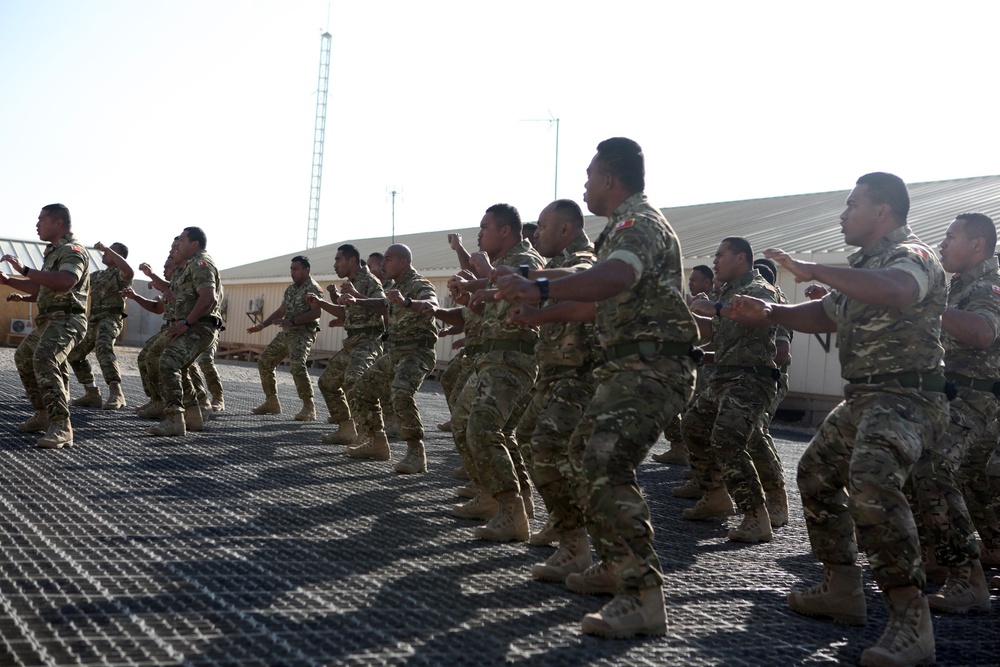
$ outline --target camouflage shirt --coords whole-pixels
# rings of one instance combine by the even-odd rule
[[[300,284],[291,284],[284,292],[282,304],[285,309],[284,318],[292,320],[308,313],[312,308],[304,296],[309,292],[322,298],[322,290],[316,281],[310,276]],[[302,322],[289,327],[293,329],[313,329],[318,330],[318,319]]]
[[[864,303],[850,298],[833,289],[821,301],[826,315],[836,323],[839,342],[839,354],[843,378],[848,379],[911,371],[930,373],[940,372],[943,368],[944,349],[941,344],[941,317],[946,305],[945,273],[935,253],[914,235],[908,226],[901,226],[880,239],[870,251],[859,250],[848,258],[851,268],[872,269],[897,269],[912,275],[918,287],[918,301],[901,309]]]
[[[535,348],[535,355],[541,371],[547,368],[558,366],[581,366],[594,359],[594,352],[598,347],[593,323],[571,322],[556,322],[542,325],[539,329],[539,338]],[[596,264],[595,247],[584,232],[569,244],[560,254],[553,258],[545,265],[545,269],[573,268],[584,270]],[[555,300],[549,300],[546,305],[554,304]]]
[[[495,340],[499,339],[521,341],[534,344],[538,336],[537,329],[521,327],[507,322],[507,315],[513,304],[507,301],[501,300],[487,302],[483,314],[483,335],[485,340]],[[522,265],[527,265],[533,269],[541,268],[544,264],[544,260],[531,246],[527,241],[523,240],[507,251],[496,263],[497,266],[508,266],[516,268]],[[496,286],[490,282],[488,287],[492,289]]]
[[[71,232],[55,242],[48,245],[45,250],[42,271],[66,271],[72,273],[78,280],[68,292],[58,292],[40,285],[37,296],[37,302],[40,316],[53,311],[76,312],[85,313],[90,283],[89,267],[90,259],[85,248],[79,244]]]
[[[384,322],[382,314],[360,305],[346,307],[344,328],[349,333],[353,330],[372,328],[384,331]],[[362,266],[350,281],[352,285],[365,299],[385,299],[385,293],[382,285],[366,266]]]
[[[596,243],[597,261],[620,260],[634,270],[634,281],[630,288],[596,304],[596,329],[601,344],[604,348],[636,341],[651,341],[695,344],[698,339],[698,329],[683,296],[683,274],[680,243],[675,233],[661,212],[649,204],[645,194],[637,193],[628,198],[612,214]]]
[[[200,251],[190,258],[182,271],[175,291],[176,299],[174,314],[175,319],[184,319],[190,314],[199,298],[199,291],[211,287],[216,293],[216,302],[209,311],[205,313],[202,317],[219,317],[220,311],[220,302],[219,297],[221,283],[218,272],[211,257],[205,251]]]
[[[164,309],[163,315],[165,322],[172,323],[180,319],[176,315],[176,299],[163,299]],[[184,269],[179,267],[175,269],[169,282],[169,289],[175,295],[177,294]]]
[[[395,345],[403,345],[420,341],[437,341],[437,330],[432,316],[424,316],[405,306],[389,303],[389,341]],[[415,300],[428,300],[437,305],[436,292],[432,283],[420,275],[411,266],[392,289],[398,290],[404,299],[409,298]]]
[[[977,313],[986,319],[992,328],[994,335],[993,343],[988,348],[978,348],[962,343],[943,332],[942,340],[945,350],[945,362],[947,371],[978,379],[997,379],[1000,375],[1000,339],[995,338],[1000,331],[1000,273],[997,256],[995,256],[978,264],[968,271],[952,278],[948,298],[948,306],[962,311]]]
[[[766,368],[774,368],[776,324],[766,328],[750,327],[726,318],[713,317],[712,322],[713,335],[712,339],[715,349],[714,364],[718,366],[732,366]],[[777,303],[777,294],[775,288],[766,281],[755,268],[736,280],[724,285],[718,302],[728,304],[736,294],[754,297],[770,303]]]
[[[91,273],[91,294],[90,321],[95,321],[110,315],[119,315],[125,313],[125,298],[120,292],[133,284],[131,280],[126,281],[117,267],[111,267],[106,269]]]
[[[483,341],[483,321],[481,316],[471,309],[467,307],[463,307],[461,311],[464,323],[463,328],[466,347],[473,345],[482,345]]]

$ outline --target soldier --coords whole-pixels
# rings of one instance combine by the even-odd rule
[[[934,660],[934,634],[927,600],[921,592],[926,582],[914,518],[902,487],[922,453],[923,443],[937,442],[943,435],[948,421],[940,332],[946,297],[944,270],[932,250],[913,235],[906,223],[910,199],[903,180],[881,171],[860,177],[840,218],[846,244],[862,248],[849,257],[849,269],[795,260],[780,250],[766,250],[763,254],[793,273],[798,282],[819,281],[834,289],[821,299],[793,305],[778,305],[738,295],[722,313],[744,323],[765,326],[777,324],[808,333],[837,332],[843,377],[847,380],[845,400],[828,415],[799,461],[798,482],[813,551],[826,569],[823,583],[806,590],[793,590],[788,597],[789,606],[797,612],[860,625],[867,620],[861,568],[855,565],[859,543],[866,553],[876,579],[886,594],[891,618],[876,645],[862,652],[862,665],[911,665]]]
[[[715,371],[707,386],[684,416],[682,431],[694,475],[703,495],[694,507],[684,510],[684,518],[697,520],[733,514],[729,491],[744,515],[741,524],[727,533],[730,540],[753,543],[771,541],[772,529],[760,477],[748,450],[748,443],[758,421],[762,418],[775,396],[779,372],[775,364],[775,327],[757,328],[742,325],[718,315],[736,294],[750,295],[771,303],[776,303],[776,292],[752,266],[753,252],[745,238],[729,237],[721,242],[715,256],[715,274],[725,285],[716,303],[705,298],[697,299],[690,306],[697,319],[702,339],[713,341]]]
[[[517,437],[533,481],[549,512],[546,528],[550,529],[551,539],[543,532],[532,536],[532,544],[546,544],[558,539],[559,547],[548,559],[532,567],[531,574],[536,579],[563,583],[569,574],[582,572],[592,565],[591,549],[578,496],[580,481],[573,471],[569,455],[569,440],[593,396],[594,386],[592,372],[598,347],[592,322],[546,322],[543,317],[552,312],[526,304],[516,304],[507,318],[515,324],[539,327],[539,337],[535,347],[538,378],[529,395],[529,403],[518,424]],[[534,245],[541,255],[550,259],[542,270],[527,271],[529,279],[544,277],[553,279],[592,267],[596,260],[593,244],[585,232],[583,215],[579,206],[571,200],[557,200],[546,207],[539,215]],[[497,273],[510,274],[515,271],[502,266]],[[544,306],[554,306],[555,300],[550,300]]]
[[[150,381],[162,383],[160,389],[164,399],[164,420],[147,432],[155,436],[185,435],[189,421],[193,430],[201,430],[203,421],[198,393],[186,371],[204,351],[210,347],[222,325],[218,297],[221,283],[215,264],[205,250],[207,239],[204,231],[197,227],[186,227],[178,238],[174,255],[178,263],[185,263],[176,284],[174,315],[182,317],[165,331],[167,342],[162,350],[149,354],[148,364],[156,370],[156,375],[151,374]]]
[[[146,263],[140,264],[139,269],[150,281],[151,285],[162,293],[161,300],[164,323],[159,332],[150,337],[139,354],[137,360],[143,382],[144,390],[150,400],[135,409],[136,414],[143,418],[161,420],[164,416],[165,403],[157,364],[150,363],[151,358],[158,358],[169,341],[167,332],[179,318],[175,316],[176,294],[186,260],[181,260],[176,255],[179,237],[175,237],[172,243],[170,252],[164,266],[164,279],[153,273],[150,266]]]
[[[282,303],[277,309],[260,323],[247,328],[247,333],[257,333],[276,322],[282,329],[264,350],[258,361],[258,369],[265,396],[265,402],[251,411],[254,415],[279,414],[282,410],[277,394],[275,368],[287,356],[290,361],[290,370],[299,396],[302,401],[302,408],[293,419],[300,421],[312,421],[316,419],[312,384],[308,373],[307,360],[319,330],[317,322],[320,314],[320,306],[306,299],[306,295],[310,293],[320,297],[322,293],[318,284],[310,276],[311,265],[307,257],[300,255],[292,258],[290,265],[290,274],[294,283],[285,290]]]
[[[30,402],[35,410],[34,416],[17,427],[23,432],[46,432],[37,442],[38,447],[56,449],[73,445],[73,435],[68,404],[68,385],[65,378],[67,360],[73,350],[83,339],[87,331],[86,305],[90,282],[88,254],[72,234],[70,211],[63,204],[50,204],[41,209],[36,227],[40,240],[47,242],[42,269],[31,269],[13,255],[5,255],[1,259],[24,278],[16,278],[0,272],[0,284],[6,284],[28,295],[27,301],[37,300],[38,308],[34,331],[21,342],[15,353],[15,363]]]
[[[608,637],[665,634],[667,625],[660,564],[653,546],[653,533],[648,508],[636,481],[635,470],[666,425],[684,406],[692,393],[695,363],[691,355],[699,331],[684,301],[680,243],[660,211],[650,205],[644,193],[644,155],[636,142],[621,137],[602,141],[587,171],[586,200],[590,211],[609,219],[596,244],[597,263],[591,268],[560,279],[530,281],[520,276],[504,276],[498,283],[503,298],[530,303],[551,298],[579,303],[559,304],[579,320],[595,319],[598,336],[604,352],[604,362],[595,368],[596,392],[570,442],[570,455],[575,474],[580,476],[589,534],[601,561],[582,573],[569,574],[565,585],[576,592],[616,594],[599,612],[584,617],[582,631]]]
[[[673,419],[664,431],[664,436],[670,445],[668,450],[651,456],[651,460],[664,464],[671,464],[688,465],[688,453],[682,437],[681,430],[682,414]],[[713,295],[714,271],[706,265],[696,265],[691,271],[688,281],[688,291],[689,303],[696,296],[700,294]],[[708,373],[703,372],[703,366],[697,374],[695,392],[696,397],[706,384]],[[700,492],[695,497],[700,497]]]
[[[381,354],[382,346],[381,337],[385,330],[381,313],[355,304],[349,308],[329,302],[310,293],[306,297],[310,305],[317,305],[338,319],[342,319],[346,335],[341,349],[329,363],[318,381],[318,385],[329,411],[329,422],[338,425],[337,431],[321,436],[322,442],[334,444],[353,444],[357,438],[358,434],[355,422],[352,418],[346,395],[363,374]],[[334,267],[337,276],[348,281],[344,286],[350,285],[351,293],[361,298],[384,300],[385,296],[381,283],[360,260],[360,254],[353,245],[346,244],[339,247],[335,256]]]
[[[476,469],[468,471],[480,489],[480,502],[490,508],[496,504],[496,514],[474,532],[476,538],[493,541],[526,541],[529,537],[528,510],[532,503],[530,484],[519,449],[510,446],[504,432],[506,423],[517,419],[515,409],[534,383],[537,369],[534,353],[538,330],[519,326],[506,321],[511,304],[493,299],[491,277],[477,280],[449,282],[473,294],[470,305],[484,304],[482,323],[483,349],[475,363],[475,371],[463,388],[452,415],[454,437],[459,451],[466,447]],[[542,268],[542,258],[521,236],[521,218],[516,208],[507,204],[495,204],[487,209],[481,221],[478,241],[480,250],[471,257],[477,275],[489,275],[492,269],[489,258],[495,258],[496,266],[507,266],[522,272]]]
[[[123,297],[133,300],[146,311],[156,314],[163,314],[164,322],[159,331],[151,336],[140,351],[137,358],[137,363],[144,392],[149,399],[146,403],[136,408],[136,413],[142,416],[146,411],[156,407],[154,403],[159,401],[160,405],[158,409],[162,418],[162,399],[153,397],[159,395],[158,389],[154,388],[150,383],[147,362],[149,351],[156,346],[173,320],[172,316],[173,302],[165,300],[162,295],[153,300],[136,294],[131,286],[124,289],[122,293]],[[148,263],[141,263],[138,269],[149,278],[154,288],[158,285],[168,285],[175,271],[175,266],[173,258],[169,256],[163,267],[165,279],[155,275]]]
[[[357,305],[372,309],[377,315],[387,311],[389,320],[387,349],[354,385],[348,395],[348,402],[355,421],[360,425],[364,440],[347,450],[348,456],[384,461],[390,459],[391,454],[379,403],[388,392],[399,420],[401,436],[407,443],[407,455],[393,467],[396,472],[406,474],[425,472],[427,466],[423,440],[424,432],[414,397],[423,381],[435,366],[437,334],[430,311],[438,306],[433,284],[412,268],[412,253],[406,245],[396,244],[388,247],[384,255],[383,270],[387,286],[390,280],[393,288],[386,291],[384,299],[360,299],[348,294],[340,297],[340,305],[350,308]]]
[[[937,564],[949,568],[948,578],[941,589],[927,598],[931,608],[946,612],[990,611],[990,595],[975,539],[975,529],[960,488],[957,473],[964,460],[984,470],[996,444],[995,416],[1000,405],[995,391],[1000,391],[1000,291],[1000,272],[996,252],[996,227],[990,217],[977,213],[965,213],[958,216],[946,231],[940,254],[944,271],[953,274],[948,297],[949,306],[943,317],[946,377],[956,385],[957,397],[949,403],[950,423],[942,439],[934,443],[928,442],[911,476],[917,505],[924,528],[921,532],[923,546],[933,551]],[[979,532],[990,547],[1000,535],[996,514],[988,517],[980,513]],[[982,498],[977,498],[971,504],[982,507]]]
[[[85,407],[102,407],[109,410],[118,409],[127,405],[121,389],[121,373],[114,349],[114,343],[124,328],[125,299],[121,292],[132,285],[133,271],[126,261],[128,250],[122,243],[113,243],[109,248],[99,242],[93,247],[103,253],[102,261],[107,268],[92,273],[90,278],[91,288],[89,321],[87,333],[83,341],[75,347],[68,360],[78,381],[85,387],[85,394],[71,401],[70,405]],[[102,403],[101,393],[96,386],[93,371],[87,357],[91,351],[95,351],[105,381],[110,389],[107,401]]]

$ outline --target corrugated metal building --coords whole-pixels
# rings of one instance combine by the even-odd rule
[[[745,236],[757,250],[777,246],[804,260],[846,266],[846,257],[856,249],[845,247],[838,222],[849,190],[667,208],[663,211],[681,240],[686,267],[711,263],[720,240],[727,236]],[[270,341],[276,330],[272,329],[256,334],[244,333],[251,320],[244,313],[252,309],[252,300],[262,297],[264,317],[280,305],[283,292],[290,282],[288,269],[291,257],[302,253],[310,257],[313,277],[323,285],[338,281],[332,269],[337,246],[352,242],[364,256],[373,251],[384,251],[391,241],[388,237],[343,240],[336,243],[223,270],[221,274],[228,297],[228,328],[223,335],[223,342],[262,345]],[[925,242],[936,247],[957,213],[978,210],[1000,221],[1000,175],[910,184],[911,206],[909,224]],[[789,398],[785,407],[825,413],[840,398],[843,384],[836,352],[836,336],[797,334],[793,340]],[[440,295],[446,295],[446,280],[455,272],[457,261],[447,242],[448,230],[396,236],[396,242],[408,245],[414,253],[414,266],[437,285]],[[341,344],[342,330],[323,327],[316,345],[317,350],[338,350]],[[793,303],[803,300],[802,289],[786,271],[779,278],[779,284]],[[475,250],[478,227],[450,230],[462,234],[467,249]],[[590,216],[586,220],[586,231],[595,239],[603,228],[606,219]],[[438,360],[451,358],[450,338],[438,343]]]

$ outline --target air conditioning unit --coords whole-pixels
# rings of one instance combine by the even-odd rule
[[[29,319],[11,319],[10,326],[10,333],[15,334],[26,335],[31,333],[33,329],[33,321]]]

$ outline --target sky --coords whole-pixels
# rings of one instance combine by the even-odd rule
[[[399,234],[477,226],[487,206],[505,201],[518,207],[525,221],[533,220],[555,194],[581,202],[586,168],[601,139],[629,136],[645,149],[649,200],[660,207],[847,189],[866,171],[892,171],[910,182],[999,174],[995,28],[1000,22],[1000,2],[684,2],[669,0],[509,0],[501,5],[449,0],[354,2],[306,0],[0,0],[0,237],[33,240],[39,207],[59,201],[71,208],[76,236],[86,244],[120,241],[131,247],[130,261],[162,265],[172,237],[191,224],[205,229],[210,252],[221,269],[306,249],[321,32],[333,36],[318,245],[392,234],[392,190],[396,189],[395,232]],[[558,181],[556,175],[556,117],[559,121]],[[738,232],[752,238],[752,220]]]

